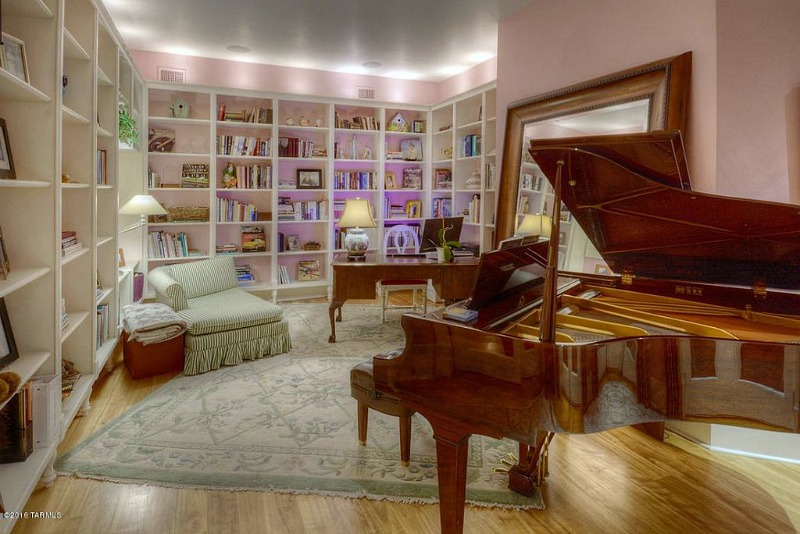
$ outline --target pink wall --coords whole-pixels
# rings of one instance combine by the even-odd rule
[[[584,0],[539,0],[501,22],[499,29],[497,76],[498,141],[504,140],[505,110],[508,104],[558,88],[688,51],[693,51],[692,85],[689,123],[686,143],[693,184],[697,190],[713,191],[715,187],[716,165],[716,35],[715,0],[605,0],[601,2],[588,2]]]
[[[191,84],[225,88],[232,88],[325,97],[356,99],[358,87],[375,88],[377,101],[428,105],[440,102],[438,83],[395,79],[383,77],[336,73],[316,70],[264,65],[136,50],[131,50],[131,56],[145,80],[157,80],[157,67],[167,67],[187,69],[187,82]]]
[[[436,103],[441,102],[466,92],[476,87],[495,81],[497,78],[497,59],[496,57],[479,64],[464,72],[438,84],[438,91]]]
[[[718,2],[718,92],[717,103],[718,125],[718,190],[723,193],[743,197],[800,203],[800,36],[800,3],[796,0],[759,0],[757,4],[749,0],[727,0]]]

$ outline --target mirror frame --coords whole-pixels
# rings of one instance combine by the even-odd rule
[[[507,111],[498,203],[494,248],[503,240],[514,234],[524,129],[527,124],[624,103],[645,99],[649,101],[648,131],[661,130],[681,130],[685,139],[690,82],[692,52],[681,54],[573,85],[508,105]]]

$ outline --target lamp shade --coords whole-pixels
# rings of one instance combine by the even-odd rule
[[[516,235],[520,236],[525,235],[537,235],[549,238],[551,235],[552,221],[549,216],[541,214],[527,214],[524,217],[517,230]]]
[[[348,228],[344,241],[344,246],[348,253],[348,261],[364,261],[369,245],[369,238],[362,228],[368,228],[377,227],[372,215],[371,207],[368,200],[356,198],[346,200],[344,211],[339,221],[340,228]]]
[[[150,195],[136,195],[128,201],[125,205],[120,208],[119,213],[129,215],[160,215],[167,214],[167,212],[161,204],[154,198]]]
[[[342,216],[339,221],[340,228],[372,228],[377,226],[374,220],[369,202],[367,199],[354,198],[356,199],[346,199],[344,210]]]

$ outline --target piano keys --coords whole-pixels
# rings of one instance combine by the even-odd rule
[[[474,433],[520,441],[520,463],[510,470],[509,486],[516,491],[529,492],[547,476],[547,445],[557,433],[593,433],[625,425],[661,423],[670,420],[697,421],[800,433],[800,207],[691,192],[679,132],[652,133],[533,141],[529,151],[616,276],[556,272],[558,217],[554,217],[553,239],[483,254],[470,299],[460,305],[478,312],[478,318],[468,324],[445,319],[440,310],[425,316],[404,315],[405,349],[398,358],[373,358],[375,387],[394,396],[429,420],[436,438],[442,532],[462,531],[468,437]]]

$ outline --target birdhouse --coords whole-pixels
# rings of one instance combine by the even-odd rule
[[[191,107],[188,102],[187,102],[182,99],[178,98],[169,106],[169,110],[170,109],[174,118],[189,118],[191,110]]]
[[[407,127],[408,125],[406,121],[400,113],[396,113],[387,126],[387,131],[400,132],[404,132],[408,131]]]

